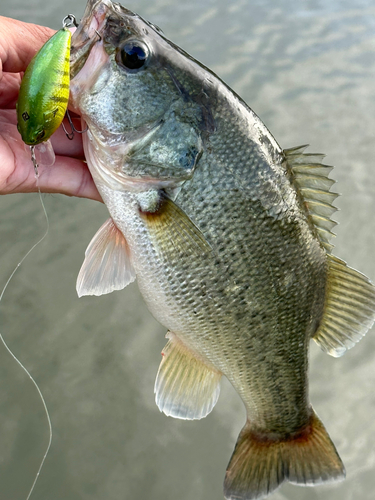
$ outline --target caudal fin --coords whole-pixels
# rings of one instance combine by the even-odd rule
[[[345,470],[343,464],[326,430],[314,411],[310,423],[298,434],[284,440],[271,440],[253,433],[250,422],[245,425],[240,434],[233,454],[227,469],[224,485],[224,495],[229,500],[256,500],[264,498],[285,481],[308,486],[331,481],[345,479]]]

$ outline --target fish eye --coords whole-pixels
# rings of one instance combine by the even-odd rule
[[[117,55],[117,62],[119,63],[127,69],[132,70],[138,70],[144,66],[147,60],[148,56],[148,49],[144,45],[137,41],[129,41],[120,49]]]

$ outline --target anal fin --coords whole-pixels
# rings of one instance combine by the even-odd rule
[[[128,245],[125,238],[121,232],[116,226],[110,217],[99,229],[91,241],[85,253],[85,258],[77,278],[76,288],[79,297],[86,295],[101,295],[109,293],[113,291],[122,289],[130,283],[134,281],[136,277],[135,272],[130,260],[130,253]]]
[[[211,412],[219,397],[221,373],[200,359],[188,348],[182,342],[177,336],[170,332],[166,335],[169,340],[162,352],[163,358],[160,365],[155,384],[156,403],[160,410],[168,416],[188,420],[201,419]]]
[[[278,439],[264,435],[260,435],[253,431],[250,420],[248,421],[240,434],[233,454],[227,469],[224,485],[224,493],[227,500],[256,500],[265,498],[285,481],[301,485],[309,486],[344,479],[345,475],[344,467],[338,454],[322,423],[313,411],[309,423],[296,434]]]
[[[374,323],[375,317],[375,287],[368,278],[359,272],[347,266],[345,262],[331,255],[327,255],[328,265],[327,286],[323,316],[319,327],[313,338],[318,345],[326,352],[334,357],[338,357],[342,355],[364,336]]]

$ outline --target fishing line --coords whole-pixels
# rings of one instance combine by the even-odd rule
[[[49,433],[49,441],[41,462],[30,490],[25,500],[29,500],[39,476],[52,443],[52,425],[48,409],[42,393],[38,385],[35,380],[27,369],[11,350],[5,341],[1,333],[0,334],[0,338],[2,343],[7,351],[23,370],[31,380],[42,402],[48,423]],[[17,270],[34,249],[45,239],[49,231],[49,220],[40,189],[39,182],[39,178],[38,165],[36,161],[34,147],[30,147],[31,153],[31,157],[34,167],[36,185],[46,222],[46,229],[42,237],[34,244],[17,265],[9,277],[0,295],[0,303],[9,284]]]

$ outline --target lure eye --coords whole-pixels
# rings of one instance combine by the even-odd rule
[[[147,60],[148,55],[148,51],[146,47],[138,42],[132,41],[133,42],[128,42],[120,49],[119,54],[120,60],[117,61],[127,69],[132,70],[137,70],[143,67]]]

